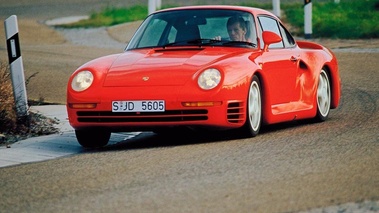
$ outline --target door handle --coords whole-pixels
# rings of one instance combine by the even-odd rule
[[[291,55],[290,61],[295,62],[296,62],[300,59],[298,57],[292,56]]]

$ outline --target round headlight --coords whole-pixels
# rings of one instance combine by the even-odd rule
[[[73,90],[78,92],[83,91],[90,87],[93,82],[94,76],[93,78],[93,74],[89,71],[81,71],[76,74],[71,83],[71,86]]]
[[[219,70],[213,68],[205,70],[201,73],[198,79],[198,83],[199,87],[205,90],[209,90],[215,88],[220,82],[221,78],[221,74]]]

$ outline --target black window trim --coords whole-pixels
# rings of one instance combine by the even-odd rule
[[[263,29],[262,24],[259,18],[262,17],[269,18],[275,21],[277,26],[280,33],[280,35],[279,35],[282,39],[282,41],[281,42],[283,47],[279,47],[269,48],[270,49],[283,49],[287,48],[283,40],[283,36],[282,33],[283,33],[280,26],[281,24],[275,17],[265,14],[261,14],[257,16],[258,21],[260,28],[260,39],[262,39],[262,44],[263,42],[262,34],[264,30]],[[260,47],[263,48],[263,47],[264,46]]]

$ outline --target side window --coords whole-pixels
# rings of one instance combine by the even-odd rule
[[[262,17],[258,17],[260,25],[262,32],[265,31],[270,31],[275,33],[279,35],[280,36],[282,35],[279,28],[278,24],[276,20],[265,16],[260,16]],[[283,42],[279,42],[270,45],[269,48],[284,48]],[[261,46],[263,47],[263,42],[262,40]]]
[[[291,34],[285,29],[280,23],[280,29],[282,33],[283,40],[285,47],[291,47],[295,46],[295,41]]]

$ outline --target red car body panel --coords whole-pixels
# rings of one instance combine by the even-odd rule
[[[336,108],[339,104],[341,93],[341,84],[338,67],[337,60],[333,53],[321,45],[305,41],[299,41],[291,48],[263,50],[263,47],[251,48],[212,46],[179,46],[163,48],[159,47],[128,50],[123,53],[102,57],[89,62],[78,68],[70,78],[67,90],[67,108],[70,125],[76,130],[97,127],[103,127],[115,131],[150,130],[158,127],[181,126],[196,126],[216,128],[237,128],[243,126],[246,120],[246,105],[249,85],[254,75],[258,75],[262,85],[262,119],[265,124],[270,124],[300,119],[315,117],[317,112],[317,95],[318,78],[322,69],[327,70],[331,83],[332,98],[331,103],[331,108]],[[112,113],[112,101],[126,101],[129,100],[165,100],[165,113]],[[201,89],[197,83],[197,79],[201,72],[209,68],[215,68],[221,71],[221,82],[216,88],[209,90]],[[94,81],[88,89],[80,92],[74,91],[70,85],[75,74],[85,69],[93,73]],[[260,15],[274,16],[270,13],[261,9],[230,6],[192,6],[184,9],[224,9],[248,11],[256,17]],[[93,104],[94,108],[77,108],[74,104]],[[199,106],[184,106],[184,103],[198,103]],[[175,11],[184,8],[164,10]]]

